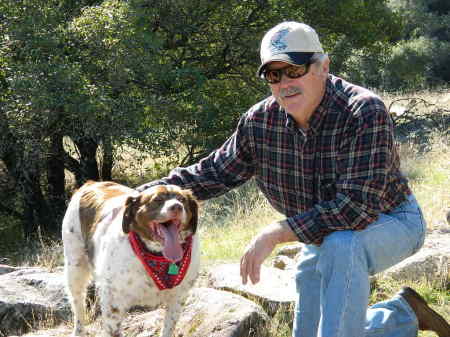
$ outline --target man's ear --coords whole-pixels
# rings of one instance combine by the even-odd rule
[[[328,77],[330,66],[330,61],[329,57],[326,57],[326,58],[323,62],[321,66],[322,68],[322,73],[326,75],[326,77]]]
[[[124,233],[127,234],[130,232],[130,228],[133,223],[135,223],[135,219],[138,203],[139,205],[139,197],[131,197],[131,196],[126,199],[125,204],[125,208],[122,223],[122,228]]]

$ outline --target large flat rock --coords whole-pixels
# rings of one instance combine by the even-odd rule
[[[245,285],[241,281],[239,264],[224,264],[209,269],[209,285],[214,288],[234,292],[261,304],[271,317],[280,307],[289,306],[293,304],[297,297],[295,286],[295,274],[293,270],[281,270],[277,268],[262,266],[260,281],[256,285],[249,282]]]
[[[49,272],[41,268],[27,268],[0,275],[0,333],[9,336],[12,334],[21,334],[33,328],[46,322],[46,324],[55,324],[68,318],[70,313],[70,308],[64,290],[64,284],[62,270],[55,272]]]
[[[209,288],[194,288],[187,299],[183,311],[177,324],[174,336],[181,337],[266,337],[266,324],[269,318],[262,308],[258,305],[238,295]],[[123,324],[124,334],[129,337],[141,337],[160,336],[165,310],[159,309],[149,312],[131,313]],[[61,326],[57,328],[32,332],[22,336],[31,337],[68,337],[72,331],[66,326]],[[98,320],[87,328],[92,335],[100,335],[100,325]]]

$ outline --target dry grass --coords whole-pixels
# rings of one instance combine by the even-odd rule
[[[262,194],[252,182],[219,198],[205,202],[202,206],[201,210],[202,214],[201,218],[200,229],[202,252],[202,265],[205,267],[224,262],[238,262],[245,247],[254,235],[267,224],[281,218],[281,216],[272,209]]]
[[[444,228],[449,226],[446,219],[446,215],[450,208],[450,139],[435,135],[432,140],[429,152],[421,153],[414,147],[410,144],[402,144],[401,148],[402,168],[410,180],[410,184],[423,210],[429,230]]]
[[[281,215],[273,210],[254,184],[248,184],[219,198],[205,202],[202,206],[202,214],[200,228],[202,247],[202,265],[205,270],[212,265],[224,262],[237,262],[249,241],[262,227],[276,220],[281,219]],[[403,171],[408,175],[413,190],[423,209],[429,230],[448,226],[445,216],[450,207],[450,141],[448,133],[433,134],[425,152],[415,141],[405,141],[400,147]],[[162,163],[161,159],[157,161],[142,157],[139,153],[128,150],[121,153],[121,159],[114,168],[114,174],[120,180],[126,181],[133,185],[142,183],[147,176],[155,177],[167,169],[166,165],[156,166],[155,162]],[[38,241],[21,252],[23,264],[34,266],[39,265],[51,269],[62,264],[62,248],[60,242],[47,242],[41,236]],[[446,319],[450,321],[450,295],[447,289],[435,289],[425,281],[417,281],[407,284],[418,290]],[[276,313],[268,328],[269,335],[275,337],[287,337],[291,335],[292,311]],[[390,297],[403,285],[393,281],[379,281],[372,291],[370,301],[373,303]],[[422,92],[414,95],[435,104],[449,104],[450,96],[448,91],[444,93]],[[401,97],[394,95],[383,96],[387,105]],[[418,333],[422,337],[430,337],[435,335],[429,333]]]
[[[214,216],[202,222],[202,243],[203,265],[207,266],[224,261],[231,262],[237,262],[250,239],[265,225],[281,218],[267,203],[254,186],[236,191],[233,196],[209,201],[205,204],[204,210],[206,217],[210,214],[219,214],[217,223]],[[449,226],[446,219],[446,214],[450,207],[450,139],[448,133],[434,133],[427,141],[426,150],[417,144],[417,139],[408,140],[400,145],[400,154],[402,162],[402,170],[408,176],[411,187],[423,209],[429,231]],[[378,283],[371,292],[371,304],[388,298],[395,294],[402,286],[409,285],[421,293],[434,308],[450,321],[450,294],[447,289],[436,289],[425,281],[403,283],[392,281],[383,281]],[[291,336],[292,312],[278,313],[272,320],[268,328],[270,337],[286,337]],[[446,100],[450,101],[450,94],[421,92],[414,96],[436,104],[442,104]],[[419,332],[419,337],[431,337],[435,334],[428,332]],[[387,99],[387,105],[402,96],[392,96]],[[433,109],[437,107],[430,105]]]

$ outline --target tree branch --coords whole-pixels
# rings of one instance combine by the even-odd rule
[[[20,219],[22,218],[22,214],[9,207],[4,205],[0,203],[0,212],[6,215],[9,215],[14,217]]]

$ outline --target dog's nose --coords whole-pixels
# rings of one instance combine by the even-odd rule
[[[182,207],[181,204],[177,203],[174,204],[169,207],[169,211],[174,212],[180,212],[182,211]]]

